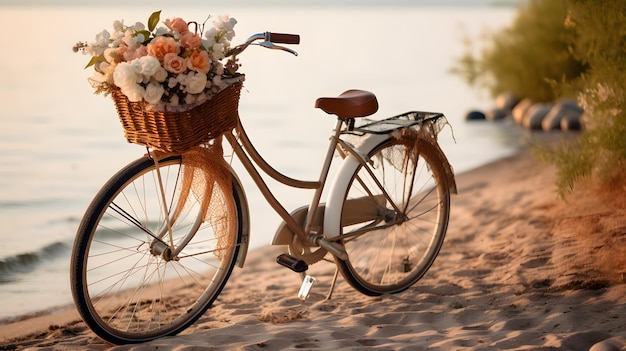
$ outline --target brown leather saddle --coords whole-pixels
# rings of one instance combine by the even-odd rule
[[[344,120],[360,117],[364,117],[374,114],[378,109],[378,104],[376,96],[372,93],[367,91],[354,89],[345,91],[337,97],[321,97],[316,100],[315,107],[321,109],[329,114],[333,114]]]

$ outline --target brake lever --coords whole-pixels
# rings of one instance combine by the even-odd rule
[[[255,43],[251,45],[257,45],[270,49],[280,50],[288,52],[296,56],[298,56],[297,52],[289,48],[277,45],[269,41],[262,41],[264,42]]]

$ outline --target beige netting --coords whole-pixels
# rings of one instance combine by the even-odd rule
[[[213,254],[221,261],[229,248],[235,241],[237,225],[234,200],[232,194],[232,180],[229,168],[223,157],[223,152],[220,140],[213,140],[213,144],[194,147],[184,152],[182,156],[182,176],[179,200],[175,208],[174,218],[185,211],[199,205],[202,214],[202,218],[212,226],[217,243]]]
[[[383,155],[395,168],[401,171],[405,169],[410,161],[417,162],[415,159],[411,160],[410,157],[416,157],[420,153],[410,152],[406,152],[410,150],[424,150],[423,146],[426,142],[437,155],[431,155],[443,163],[443,167],[449,188],[452,193],[457,193],[455,178],[453,169],[446,158],[437,141],[437,137],[439,133],[448,123],[444,116],[436,120],[427,122],[421,125],[420,128],[406,128],[394,131],[391,135],[402,143],[408,150],[402,150],[402,152],[394,152],[397,154],[390,154],[394,151],[390,151],[388,155]]]

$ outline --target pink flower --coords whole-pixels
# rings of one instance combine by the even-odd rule
[[[125,49],[124,49],[123,56],[126,61],[132,61],[134,60],[148,55],[147,49],[146,46],[140,45],[133,48],[129,48],[125,46],[121,46],[120,48],[127,48]]]
[[[182,34],[189,32],[188,25],[183,19],[176,17],[171,20],[170,25],[172,29]]]
[[[158,36],[151,41],[147,46],[148,55],[156,57],[160,61],[162,62],[166,54],[171,53],[178,54],[179,50],[180,50],[178,44],[174,38],[163,36]]]
[[[180,41],[182,45],[185,49],[191,50],[195,50],[199,48],[202,44],[202,40],[200,36],[189,31],[187,32],[181,36]]]
[[[203,50],[196,50],[187,58],[187,64],[188,68],[204,74],[208,73],[210,69],[211,63],[209,56],[207,52]]]
[[[163,67],[168,71],[176,74],[183,73],[187,68],[186,60],[174,53],[167,53],[164,57],[163,63]]]

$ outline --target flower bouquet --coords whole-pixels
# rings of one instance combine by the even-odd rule
[[[139,22],[133,25],[125,25],[123,21],[114,21],[112,34],[107,29],[98,34],[92,43],[78,42],[73,49],[92,57],[86,67],[94,67],[94,74],[90,81],[96,92],[112,96],[114,101],[128,141],[165,151],[180,152],[218,136],[236,125],[239,94],[245,76],[236,72],[239,66],[232,58],[224,65],[220,60],[225,58],[235,33],[233,29],[237,21],[227,16],[219,16],[205,32],[204,23],[188,22],[180,18],[166,19],[159,28],[160,11],[150,14],[147,27]]]

